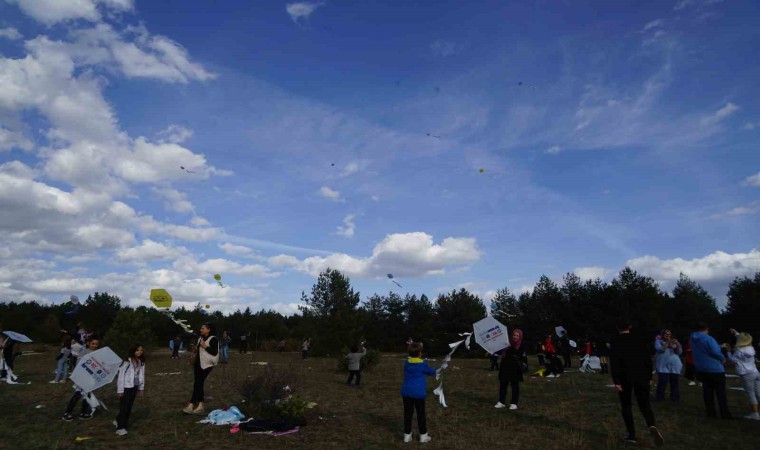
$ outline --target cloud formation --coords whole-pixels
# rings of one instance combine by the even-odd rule
[[[321,2],[297,2],[295,3],[288,3],[286,6],[286,11],[295,24],[306,22],[314,12],[325,3]]]

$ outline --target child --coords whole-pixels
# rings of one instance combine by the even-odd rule
[[[229,346],[232,340],[228,332],[224,330],[223,335],[221,342],[221,350],[220,363],[224,364],[228,364],[228,354]]]
[[[144,392],[145,376],[145,365],[144,348],[138,344],[134,344],[130,350],[127,358],[119,367],[117,383],[117,392],[120,398],[120,408],[119,413],[114,423],[117,428],[116,435],[123,436],[127,434],[127,426],[134,401],[137,394],[142,396]]]
[[[68,403],[66,410],[62,418],[65,421],[71,421],[74,419],[72,415],[73,410],[79,400],[83,397],[81,392],[78,389],[73,395]],[[91,335],[87,343],[87,347],[79,352],[77,363],[86,355],[97,350],[100,346],[100,341],[97,335]],[[81,411],[79,417],[82,419],[90,419],[92,415],[91,407],[87,401],[83,400]]]
[[[57,363],[57,367],[54,380],[50,382],[51,384],[60,383],[65,383],[67,378],[69,361],[69,358],[71,354],[71,344],[72,338],[67,334],[63,336],[60,351],[56,357]]]
[[[420,443],[431,442],[431,437],[427,434],[425,410],[425,401],[427,384],[424,375],[434,376],[437,372],[430,367],[426,361],[422,359],[422,346],[418,343],[414,343],[409,346],[409,357],[404,363],[404,380],[401,391],[404,408],[404,442],[412,442],[412,436],[411,432],[412,424],[412,418],[415,409],[417,413],[418,430],[420,434]]]
[[[736,344],[733,350],[728,352],[729,358],[736,366],[736,373],[740,376],[750,404],[754,411],[748,415],[743,418],[754,420],[760,420],[760,373],[757,368],[755,360],[755,351],[752,345],[752,337],[747,333],[738,333],[736,336]]]
[[[356,380],[354,385],[358,386],[360,385],[361,373],[361,360],[366,354],[366,349],[364,346],[364,342],[361,345],[361,352],[358,352],[355,345],[350,348],[350,353],[346,355],[346,359],[348,359],[348,364],[349,376],[347,381],[347,385],[350,385],[355,376]]]
[[[309,349],[311,344],[311,340],[312,339],[308,338],[304,340],[302,344],[302,359],[304,359],[305,360],[308,356]]]

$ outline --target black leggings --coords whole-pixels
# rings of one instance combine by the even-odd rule
[[[507,385],[510,384],[512,389],[511,404],[517,405],[519,400],[519,396],[520,390],[518,381],[504,382],[506,381],[500,381],[499,394],[499,403],[506,404]]]
[[[655,418],[651,407],[650,398],[650,388],[649,381],[641,381],[637,382],[625,382],[621,383],[623,391],[618,393],[621,404],[622,414],[629,437],[635,437],[635,432],[632,409],[632,394],[635,395],[639,409],[644,417],[647,427],[655,426]]]
[[[201,369],[200,364],[196,363],[194,366],[194,381],[193,392],[192,397],[190,403],[196,404],[204,401],[204,384],[206,379],[210,373],[213,367],[209,367],[205,369]]]
[[[91,414],[91,408],[88,402],[84,399],[82,394],[80,391],[76,391],[73,395],[68,403],[66,410],[66,413],[71,414],[75,407],[77,402],[82,398],[81,414]]]
[[[116,419],[118,429],[126,429],[127,427],[133,404],[139,388],[134,387],[132,388],[125,388],[123,394],[120,399],[120,409]]]
[[[425,398],[419,398],[403,397],[404,413],[404,434],[411,434],[412,428],[412,419],[415,409],[417,413],[418,430],[420,434],[427,434],[425,407]]]
[[[355,376],[355,383],[357,386],[360,385],[361,375],[361,371],[359,370],[350,370],[349,372],[349,376],[347,382],[347,384],[351,384],[351,383]]]

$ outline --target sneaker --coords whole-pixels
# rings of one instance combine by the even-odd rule
[[[517,404],[510,404],[509,406],[509,410],[517,410],[518,408]]]
[[[697,383],[693,381],[692,381],[687,384],[690,386],[695,386]]]
[[[128,434],[127,430],[123,429],[117,429],[115,433],[115,434],[119,436],[123,436]]]
[[[547,375],[546,378],[553,378],[556,376],[553,374],[549,374],[551,375]]]
[[[412,442],[412,435],[411,433],[409,434],[404,434],[403,442],[407,443]]]
[[[74,419],[75,418],[71,415],[72,414],[66,413],[62,416],[62,420],[67,421],[73,421]]]
[[[116,420],[115,419],[112,423],[118,430],[118,424]]]
[[[433,439],[426,433],[421,435],[420,436],[420,442],[422,443],[426,443],[431,441]]]
[[[55,384],[59,383],[58,381],[54,380],[52,381],[50,381],[49,384]]]
[[[90,419],[92,416],[92,414],[90,413],[80,413],[79,416],[80,419]]]
[[[204,414],[205,412],[205,411],[204,407],[200,406],[198,406],[198,407],[192,410],[192,414]]]
[[[64,384],[68,381],[66,380],[62,380],[58,382],[61,384]]]
[[[184,413],[189,414],[193,414],[193,409],[192,405],[189,405],[182,409],[183,414]]]
[[[654,426],[650,426],[649,429],[650,434],[652,437],[655,443],[658,447],[663,445],[664,444],[664,440],[661,434],[658,429]]]
[[[498,403],[493,407],[498,409],[505,408],[506,406],[506,405],[500,402],[496,402]]]

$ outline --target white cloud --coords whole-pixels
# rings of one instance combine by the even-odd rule
[[[317,8],[325,4],[322,2],[297,2],[295,3],[288,3],[286,6],[286,10],[293,22],[298,24],[300,22],[307,21]]]
[[[760,128],[760,122],[746,122],[743,127],[746,130],[753,130],[759,128]]]
[[[229,260],[221,258],[210,259],[199,262],[193,257],[188,255],[178,258],[173,264],[173,268],[179,272],[208,278],[219,272],[223,277],[233,274],[265,278],[271,278],[278,277],[280,273],[271,272],[268,267],[258,264],[242,264]]]
[[[751,186],[760,186],[760,172],[757,172],[759,173],[750,176],[745,179],[743,183],[746,185]]]
[[[663,19],[657,19],[649,22],[642,28],[641,33],[646,32],[652,29],[662,27],[660,26],[664,23]]]
[[[12,3],[16,3],[25,14],[49,26],[59,22],[80,19],[94,22],[101,20],[101,12],[99,8],[110,13],[114,12],[118,13],[131,11],[133,8],[133,0],[6,0]]]
[[[221,229],[210,227],[191,227],[182,225],[168,224],[157,221],[150,216],[141,216],[137,222],[140,230],[145,233],[160,234],[170,236],[189,241],[200,242],[214,240],[220,238],[223,234]]]
[[[122,262],[134,263],[141,264],[153,260],[165,260],[174,259],[187,252],[185,248],[175,248],[146,238],[139,246],[128,248],[119,249],[116,253],[117,259]]]
[[[194,211],[194,206],[187,198],[186,194],[171,188],[161,188],[155,187],[151,190],[165,200],[164,207],[168,210],[181,213],[188,213]]]
[[[34,144],[20,132],[7,129],[0,125],[0,152],[10,150],[17,148],[27,151],[34,149]]]
[[[234,244],[227,242],[228,243],[219,244],[219,248],[229,255],[242,257],[259,259],[262,258],[259,254],[252,249],[248,247]]]
[[[422,232],[392,234],[376,245],[370,257],[359,258],[337,252],[327,256],[312,256],[301,261],[281,254],[276,260],[270,259],[270,264],[293,265],[300,271],[316,276],[327,268],[336,269],[348,275],[363,278],[381,277],[391,272],[398,277],[420,277],[445,273],[446,268],[470,264],[480,259],[481,253],[474,238],[446,238],[439,244],[434,243],[432,236]]]
[[[210,222],[206,219],[202,217],[198,216],[194,216],[190,221],[191,224],[197,227],[202,227],[209,226]]]
[[[268,259],[269,264],[274,267],[296,267],[300,262],[296,257],[289,255],[282,254],[275,256]]]
[[[446,40],[440,40],[440,39],[433,42],[430,46],[431,51],[434,56],[443,57],[453,56],[461,51],[462,46],[454,42]]]
[[[24,37],[20,34],[16,28],[8,27],[9,28],[4,28],[0,29],[0,37],[5,38],[12,40],[18,40]]]
[[[158,133],[159,142],[163,143],[165,142],[178,144],[183,142],[193,136],[193,130],[184,127],[176,124],[173,124]]]
[[[370,197],[372,201],[378,202],[380,200],[379,196],[375,195],[373,195]]]
[[[748,253],[737,253],[731,254],[720,251],[702,257],[689,260],[678,258],[662,260],[654,256],[645,256],[629,260],[626,264],[641,274],[652,277],[657,280],[677,280],[681,272],[695,281],[715,281],[728,282],[736,277],[751,276],[760,271],[760,249],[753,249]]]
[[[722,218],[756,214],[760,213],[760,201],[755,201],[745,206],[736,207],[726,212],[713,215],[708,218],[712,219],[720,219]]]
[[[701,122],[704,125],[714,125],[722,121],[736,112],[739,108],[738,106],[730,102],[710,116],[703,118]]]
[[[587,267],[580,267],[573,270],[573,272],[580,278],[584,280],[594,280],[598,278],[604,280],[611,274],[610,270],[600,266],[591,266]]]
[[[349,238],[354,236],[355,230],[355,221],[354,223],[355,215],[351,214],[346,216],[343,220],[343,225],[337,227],[336,234]]]
[[[718,3],[720,3],[724,0],[678,0],[672,9],[675,11],[679,11],[689,7],[695,6],[700,7]]]
[[[549,147],[545,152],[545,153],[554,155],[560,153],[561,149],[561,147],[557,145],[556,145]]]
[[[336,202],[342,202],[344,201],[341,196],[339,191],[330,188],[326,186],[322,186],[319,191],[320,195],[323,197]]]

